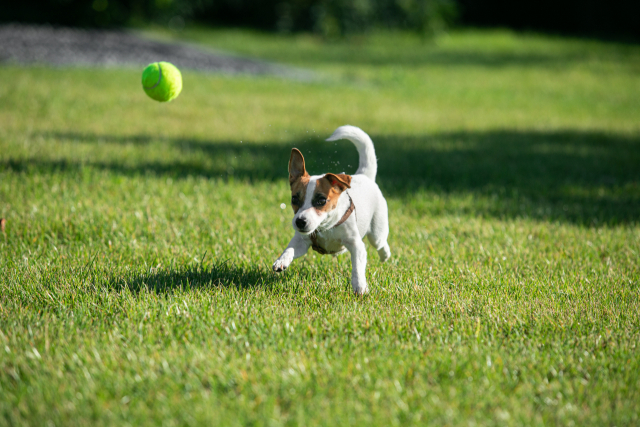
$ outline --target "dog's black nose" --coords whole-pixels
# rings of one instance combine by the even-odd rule
[[[307,224],[307,221],[303,218],[297,218],[295,222],[295,223],[299,230],[304,230]]]

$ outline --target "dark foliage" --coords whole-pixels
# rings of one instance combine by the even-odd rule
[[[0,21],[9,22],[13,21],[70,26],[89,27],[112,27],[125,25],[137,22],[156,21],[167,23],[174,16],[192,17],[204,11],[213,4],[214,0],[21,0],[12,3],[9,7],[0,9]]]
[[[259,28],[283,31],[313,31],[330,37],[363,32],[374,27],[397,28],[405,28],[425,34],[433,33],[452,23],[456,17],[456,3],[452,0],[282,0],[272,1],[250,0],[227,0],[216,2],[201,16],[209,21],[226,25],[248,25]]]
[[[498,0],[457,0],[460,7],[460,18],[462,24],[493,27],[502,26],[520,30],[550,31],[565,34],[570,34],[611,37],[624,37],[636,39],[640,39],[640,1],[636,0],[528,0],[520,1]]]
[[[242,26],[286,32],[297,31],[312,31],[330,38],[352,33],[360,33],[376,27],[411,29],[427,36],[455,22],[476,26],[501,26],[522,30],[548,31],[569,34],[640,39],[640,0],[526,0],[522,1],[494,0],[20,0],[0,9],[0,22],[22,22],[85,27],[114,27],[139,23],[156,22],[179,30],[188,20],[226,26]]]
[[[406,28],[425,34],[436,32],[453,21],[456,16],[456,4],[454,0],[22,0],[0,11],[0,22],[18,21],[73,26],[96,27],[110,27],[150,21],[166,24],[177,29],[184,25],[185,19],[222,25],[246,26],[268,30],[288,31],[314,31],[329,37],[336,37],[351,33],[359,33],[375,27]]]

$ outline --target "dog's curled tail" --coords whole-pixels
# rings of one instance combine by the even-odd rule
[[[359,166],[355,174],[363,174],[375,182],[377,171],[377,161],[372,140],[366,133],[359,128],[354,126],[346,125],[337,128],[329,138],[327,138],[327,141],[334,141],[342,139],[347,139],[355,145],[359,154]]]

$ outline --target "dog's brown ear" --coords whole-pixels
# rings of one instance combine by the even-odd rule
[[[298,179],[306,175],[307,175],[304,158],[301,152],[297,149],[293,147],[291,154],[289,162],[289,178],[290,184],[294,182]]]
[[[352,176],[343,173],[341,174],[337,174],[327,173],[323,178],[328,180],[332,187],[336,187],[343,191],[347,189],[347,188],[351,188],[350,183],[351,185]]]

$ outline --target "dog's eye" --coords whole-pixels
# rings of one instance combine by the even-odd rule
[[[315,199],[314,204],[315,207],[320,207],[325,205],[327,200],[325,197],[319,197]]]
[[[299,203],[299,199],[297,195],[293,195],[295,196],[292,196],[291,200],[291,204],[294,205],[298,205]]]

